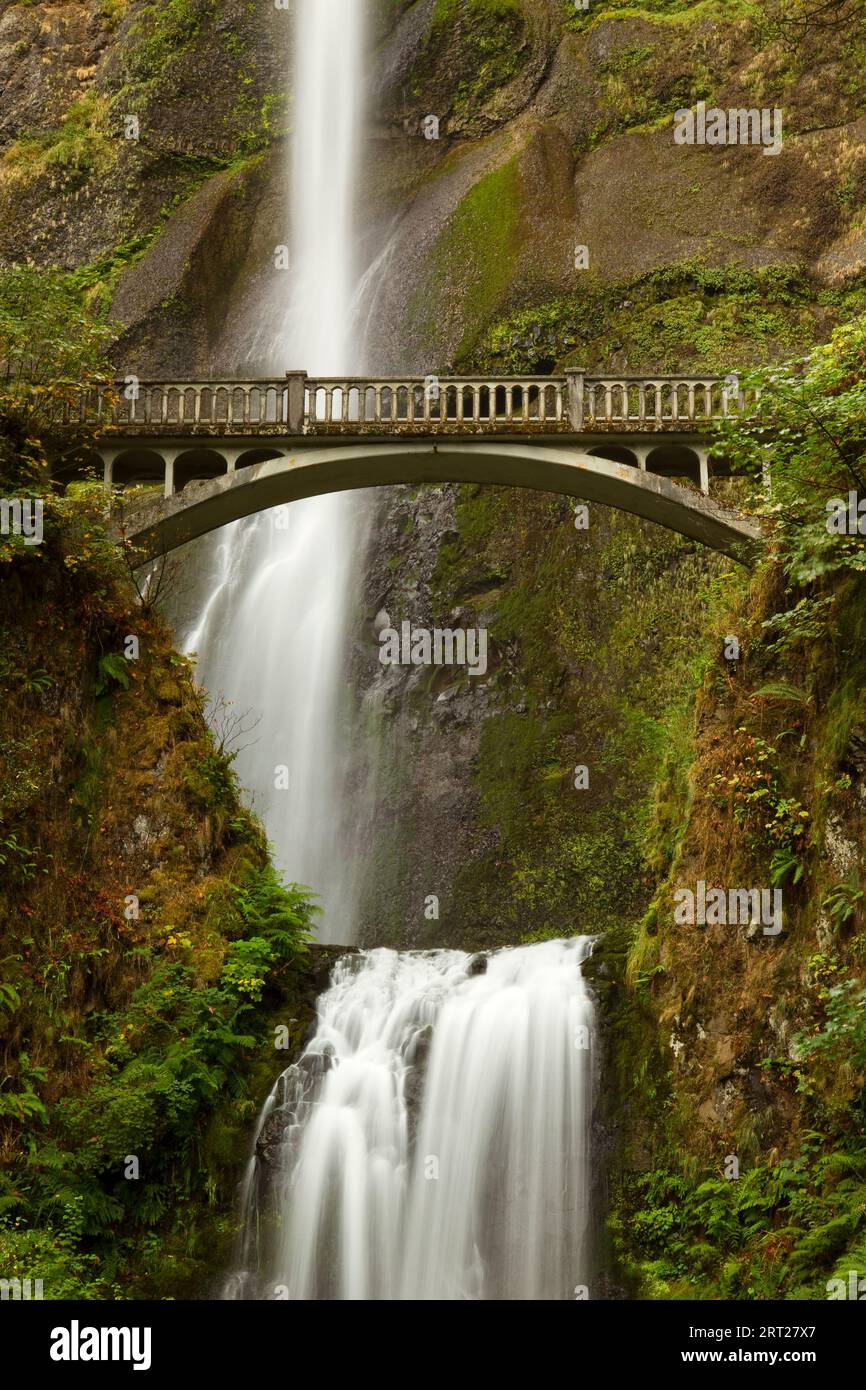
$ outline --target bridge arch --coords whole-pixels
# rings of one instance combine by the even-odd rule
[[[625,446],[613,444],[604,444],[588,448],[587,452],[590,456],[630,465],[634,467],[639,467],[639,460],[635,451]]]
[[[227,458],[218,449],[199,446],[183,450],[174,460],[173,485],[179,492],[189,481],[208,481],[228,473],[229,469]]]
[[[121,450],[113,460],[113,481],[119,484],[143,484],[162,483],[165,471],[165,460],[158,448],[148,448],[141,445],[137,445]]]
[[[701,458],[697,450],[687,445],[666,441],[665,443],[650,449],[646,458],[646,466],[649,471],[666,476],[685,477],[699,484],[701,480]]]
[[[120,502],[113,515],[115,531],[140,549],[143,563],[228,523],[266,509],[311,496],[346,490],[410,483],[466,482],[522,487],[562,494],[631,512],[744,562],[760,534],[757,523],[700,493],[628,463],[599,457],[575,448],[550,446],[527,439],[504,442],[477,442],[470,439],[436,442],[382,440],[359,444],[302,445],[267,459],[158,500],[138,499],[127,509]]]
[[[238,457],[235,465],[236,469],[243,469],[264,462],[281,458],[284,454],[284,450],[278,448],[260,447],[250,447],[242,452]]]

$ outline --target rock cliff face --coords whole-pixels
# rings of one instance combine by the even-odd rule
[[[407,6],[385,45],[380,112],[391,158],[372,164],[368,200],[380,212],[383,276],[372,303],[379,370],[432,374],[444,368],[544,371],[577,363],[601,370],[730,370],[788,353],[825,335],[833,321],[861,303],[863,165],[858,101],[843,92],[858,63],[856,29],[847,48],[817,33],[798,51],[744,10],[732,15],[707,6],[671,6],[652,16],[611,8],[564,25],[556,5]],[[639,909],[647,887],[638,864],[648,791],[682,716],[677,699],[708,646],[707,609],[690,598],[720,566],[650,527],[594,508],[588,532],[576,532],[567,505],[537,496],[444,488],[385,501],[368,568],[367,609],[424,626],[488,626],[494,652],[488,678],[423,681],[414,673],[377,667],[374,634],[356,677],[382,719],[390,757],[367,920],[367,939],[422,944],[443,940],[473,946],[598,925]],[[673,143],[672,112],[701,98],[728,107],[771,101],[782,108],[787,141],[776,157],[752,148],[684,148]],[[591,764],[589,790],[574,788],[574,767]],[[575,269],[575,245],[587,246],[590,271]],[[425,115],[437,115],[439,139],[425,138]],[[828,87],[841,87],[829,122]],[[497,73],[495,100],[483,87]]]

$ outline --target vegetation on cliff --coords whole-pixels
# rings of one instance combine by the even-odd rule
[[[41,544],[10,528],[0,539],[0,871],[0,1052],[0,1267],[4,1278],[41,1278],[46,1298],[201,1295],[228,1252],[236,1178],[261,1092],[302,1037],[310,1012],[300,999],[312,908],[307,892],[282,885],[270,866],[262,828],[240,802],[227,737],[233,720],[205,717],[205,699],[121,551],[107,536],[101,489],[82,481],[63,491],[64,465],[57,450],[86,447],[86,438],[56,431],[57,411],[87,383],[104,378],[107,331],[88,316],[70,280],[19,270],[0,279],[0,492],[5,500],[41,507]],[[287,1025],[275,1052],[275,1025]]]
[[[620,927],[600,949],[611,973],[596,977],[611,1014],[610,1049],[626,1109],[613,1203],[614,1237],[635,1291],[642,1297],[826,1297],[827,1281],[862,1265],[866,1190],[866,963],[863,928],[863,805],[866,626],[863,619],[866,548],[855,517],[853,533],[828,530],[834,502],[861,488],[866,434],[866,320],[845,326],[805,361],[756,376],[763,393],[753,415],[728,429],[723,447],[755,487],[755,503],[768,527],[768,552],[749,589],[716,631],[716,655],[698,689],[694,741],[670,761],[646,847],[660,888],[636,935]],[[746,926],[677,925],[674,893],[700,880],[711,886],[767,884],[782,890],[784,932],[774,940]],[[739,636],[742,658],[734,664],[723,656],[723,631]]]

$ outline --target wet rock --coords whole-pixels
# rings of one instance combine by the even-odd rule
[[[270,1168],[279,1169],[282,1165],[282,1150],[285,1132],[292,1118],[286,1111],[284,1107],[273,1112],[263,1126],[256,1141],[256,1156]]]
[[[296,1064],[297,1070],[305,1076],[305,1089],[332,1069],[336,1061],[334,1049],[332,1044],[326,1043],[321,1051],[308,1051],[301,1056]]]
[[[408,1068],[404,1082],[404,1095],[410,1127],[414,1132],[416,1127],[426,1076],[427,1063],[432,1042],[432,1026],[428,1026],[416,1034],[407,1048],[406,1057]]]

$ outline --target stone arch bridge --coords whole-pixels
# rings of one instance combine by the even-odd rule
[[[709,443],[716,423],[743,408],[743,396],[722,379],[701,377],[603,377],[572,370],[559,377],[428,377],[423,379],[311,378],[297,371],[278,379],[247,381],[140,381],[86,394],[74,412],[76,421],[96,426],[97,446],[68,465],[101,463],[107,488],[136,488],[130,496],[114,494],[112,532],[138,549],[143,563],[223,525],[263,509],[328,492],[389,484],[461,481],[528,487],[613,506],[656,522],[745,563],[760,535],[756,521],[710,498]]]

